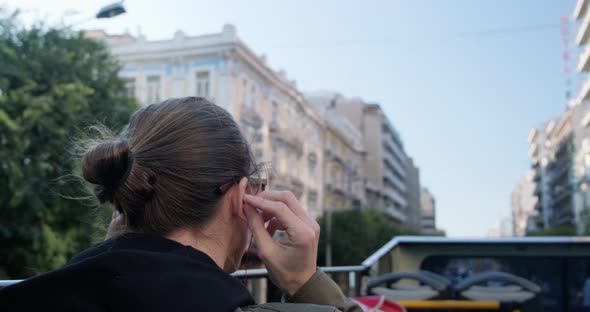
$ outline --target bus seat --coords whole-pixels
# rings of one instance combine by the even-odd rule
[[[394,289],[382,287],[376,287],[372,289],[373,294],[380,295],[384,296],[387,300],[393,301],[406,300],[425,300],[434,298],[438,296],[439,292],[427,286],[421,286],[412,288],[404,289]]]

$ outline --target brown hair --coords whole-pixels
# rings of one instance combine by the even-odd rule
[[[176,228],[203,224],[214,214],[222,193],[220,187],[252,175],[256,170],[251,151],[237,124],[227,111],[203,98],[189,97],[168,100],[142,108],[133,114],[128,125],[119,136],[101,143],[86,152],[82,159],[83,178],[93,185],[96,198],[102,203],[111,202],[125,217],[129,230],[139,232],[165,234]]]

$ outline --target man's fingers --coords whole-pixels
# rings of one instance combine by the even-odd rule
[[[278,221],[285,229],[290,236],[297,233],[302,225],[302,221],[283,203],[279,201],[274,201],[255,196],[250,195],[246,194],[244,198],[245,202],[255,208],[260,209],[264,213],[274,216]],[[260,217],[261,223],[262,221],[262,217]]]
[[[259,212],[256,209],[249,205],[245,203],[244,209],[245,209],[248,226],[250,229],[254,238],[259,254],[262,250],[262,254],[266,250],[273,248],[274,243],[271,236],[265,227],[264,223],[263,218]]]
[[[274,201],[278,201],[282,202],[288,206],[291,211],[300,218],[307,217],[308,215],[304,208],[302,207],[297,199],[292,192],[288,191],[265,191],[256,195],[262,198]]]
[[[292,192],[288,191],[265,191],[256,195],[259,197],[270,200],[283,202],[286,206],[306,224],[313,230],[316,235],[317,239],[319,239],[320,232],[320,228],[316,221],[308,214],[297,199]]]
[[[286,229],[280,223],[278,219],[274,218],[268,222],[267,227],[266,227],[269,234],[270,235],[273,237],[277,230],[285,231],[284,230]]]

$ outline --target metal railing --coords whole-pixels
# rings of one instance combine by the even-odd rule
[[[362,278],[377,274],[373,269],[373,268],[381,258],[388,254],[399,242],[398,238],[394,238],[391,240],[365,260],[361,265],[321,267],[320,269],[333,277],[343,290],[344,292],[351,296],[358,296],[362,295],[364,287],[363,286],[367,283]],[[264,279],[268,278],[268,271],[265,269],[250,269],[246,270],[238,270],[231,275],[238,278],[247,276],[249,280],[256,279]],[[20,282],[24,280],[0,280],[0,288],[12,285]],[[349,276],[342,276],[345,272]],[[348,285],[344,284],[348,281]]]
[[[529,245],[532,244],[567,244],[569,249],[570,245],[586,244],[590,244],[590,237],[536,237],[514,238],[480,239],[457,239],[441,237],[413,236],[402,236],[398,237],[394,237],[366,259],[360,265],[348,266],[342,266],[320,267],[323,271],[331,275],[347,295],[352,296],[361,296],[366,294],[366,286],[370,278],[387,272],[391,272],[392,268],[392,259],[390,255],[393,249],[403,244],[409,244],[413,245],[420,244],[468,244],[487,245],[500,244],[504,245],[521,244]],[[243,277],[247,275],[249,281],[269,278],[267,269],[248,269],[247,272],[243,269],[231,274],[236,277]],[[0,280],[0,288],[12,285],[23,280]]]
[[[366,292],[366,285],[370,277],[378,275],[378,271],[379,261],[386,256],[401,242],[399,238],[395,237],[389,241],[366,259],[359,265],[347,266],[340,266],[320,267],[320,269],[331,276],[339,285],[347,296],[363,296]],[[257,269],[239,270],[231,274],[235,277],[240,278],[247,277],[249,280],[256,279],[268,278],[268,271],[264,268]]]

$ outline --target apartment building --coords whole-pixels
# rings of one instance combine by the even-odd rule
[[[322,179],[324,154],[323,143],[324,123],[320,115],[307,104],[302,93],[298,90],[294,81],[288,79],[285,71],[276,71],[269,67],[264,56],[257,55],[239,38],[235,26],[225,25],[221,32],[197,36],[189,36],[178,30],[170,40],[147,40],[143,36],[111,35],[99,30],[87,31],[85,36],[105,41],[112,53],[123,66],[120,75],[127,82],[127,92],[136,97],[141,104],[146,105],[173,97],[196,96],[208,98],[231,113],[251,142],[257,160],[262,163],[271,163],[273,169],[268,172],[273,189],[289,189],[296,195],[315,218],[322,213],[323,193]]]
[[[334,92],[317,92],[306,94],[306,99],[325,120],[324,145],[323,178],[324,188],[323,195],[325,209],[335,209],[358,208],[366,206],[364,160],[366,152],[361,131],[334,109],[335,103],[343,96]]]

